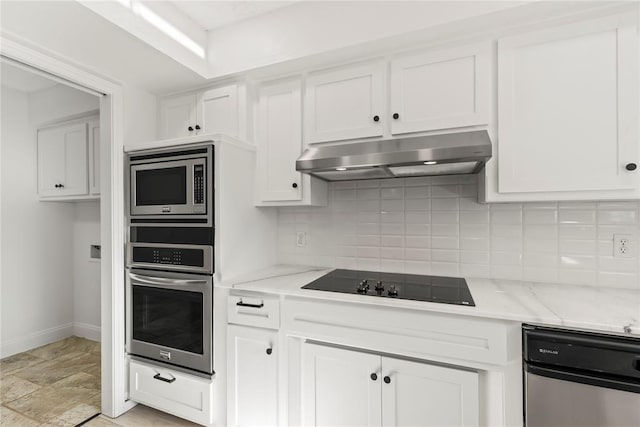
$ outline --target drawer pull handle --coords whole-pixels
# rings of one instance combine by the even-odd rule
[[[273,351],[273,349],[272,348],[268,348],[267,350],[266,348],[266,353],[267,355],[271,355]]]
[[[154,375],[154,377],[153,378],[164,382],[171,383],[175,381],[177,379],[174,377],[170,378],[170,379],[162,377],[159,372],[158,374]]]
[[[263,308],[264,307],[264,303],[256,304],[245,303],[241,300],[235,304],[238,306],[243,307],[259,308]]]

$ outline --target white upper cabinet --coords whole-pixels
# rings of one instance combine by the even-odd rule
[[[38,130],[37,146],[38,158],[38,193],[40,197],[62,197],[88,195],[87,132],[87,123],[68,124]]]
[[[432,50],[396,58],[391,61],[390,97],[391,113],[390,121],[392,134],[397,134],[487,124],[489,120],[490,90],[492,74],[492,46],[490,42]]]
[[[232,85],[224,87],[208,90],[202,93],[199,98],[197,126],[200,133],[219,133],[238,138],[238,123],[240,115],[238,108],[238,85]]]
[[[639,172],[635,167],[640,161],[638,154],[638,36],[635,15],[617,15],[564,25],[500,39],[498,46],[498,170],[497,193],[514,193],[514,200],[622,198],[636,198]]]
[[[88,122],[88,145],[89,153],[88,157],[89,165],[89,192],[93,195],[100,195],[100,124],[98,119]]]
[[[376,61],[367,63],[354,65],[332,70],[313,73],[308,76],[306,84],[305,103],[305,129],[307,133],[307,139],[310,143],[379,136],[383,135],[384,123],[387,110],[385,106],[385,73],[386,63],[382,61]]]
[[[327,186],[325,182],[296,171],[295,164],[303,149],[302,136],[302,110],[301,79],[297,79],[262,84],[259,90],[259,100],[257,116],[256,146],[257,144],[256,203],[263,206],[325,205],[327,201]]]
[[[167,98],[162,100],[160,106],[160,132],[162,138],[174,138],[195,135],[197,122],[197,112],[198,98],[196,94],[190,94]]]
[[[165,139],[192,136],[202,134],[224,134],[231,137],[246,140],[248,135],[246,131],[248,111],[247,102],[247,85],[233,84],[196,93],[168,97],[160,100],[160,124],[159,128],[160,138]]]
[[[301,83],[299,79],[288,82],[261,86],[259,103],[257,141],[257,158],[259,197],[260,201],[302,201],[302,174],[295,170],[295,160],[300,156],[302,148],[302,112]]]

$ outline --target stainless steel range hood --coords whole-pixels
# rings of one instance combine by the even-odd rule
[[[329,181],[355,180],[457,174],[471,174],[479,172],[492,154],[492,146],[488,133],[483,130],[458,133],[413,137],[408,138],[312,147],[304,151],[296,162],[296,170]]]

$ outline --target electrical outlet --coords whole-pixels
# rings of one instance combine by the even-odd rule
[[[305,247],[307,244],[307,232],[305,231],[297,231],[296,234],[296,246],[299,247]]]
[[[631,236],[626,235],[614,234],[614,257],[627,258],[633,258],[632,249],[632,243]]]

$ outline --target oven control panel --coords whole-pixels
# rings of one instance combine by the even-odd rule
[[[151,243],[129,243],[127,250],[127,266],[165,270],[186,271],[196,273],[213,273],[213,255],[212,246],[204,245],[182,245]]]
[[[204,255],[201,250],[197,249],[173,248],[143,247],[133,247],[132,252],[133,257],[132,261],[136,263],[167,264],[200,267],[204,265],[203,261]]]

